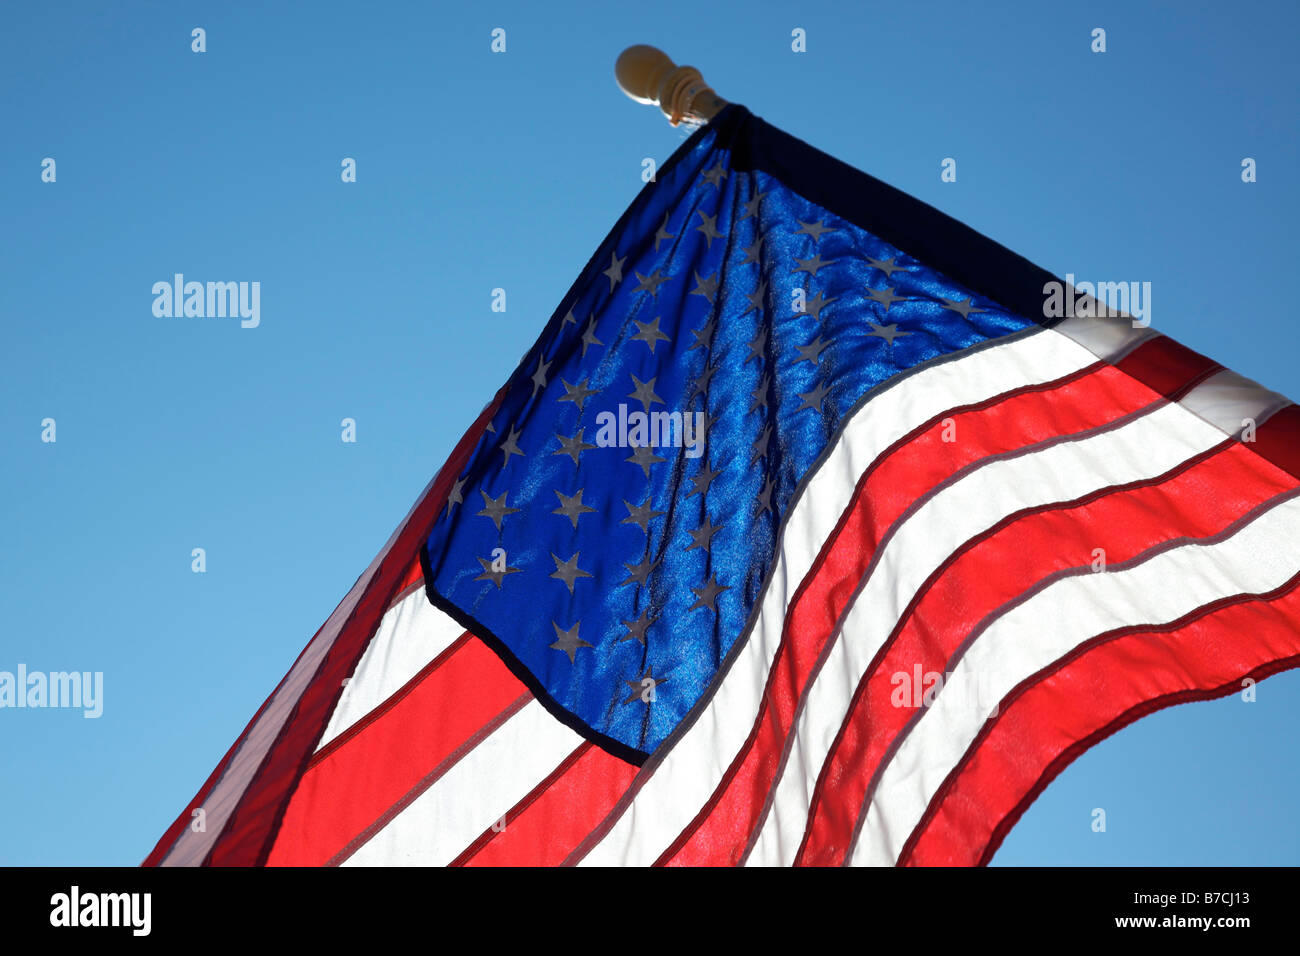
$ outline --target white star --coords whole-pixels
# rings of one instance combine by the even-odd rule
[[[574,664],[576,652],[581,648],[594,646],[578,637],[580,622],[576,623],[573,627],[567,630],[562,630],[553,622],[557,638],[556,642],[548,647],[564,652],[570,660]]]
[[[751,199],[743,204],[743,215],[739,216],[739,221],[758,215],[760,207],[761,200],[765,197],[766,193],[756,193]]]
[[[546,387],[547,383],[546,374],[553,362],[549,362],[543,363],[542,356],[538,356],[538,366],[531,379],[534,384],[532,396],[534,398],[538,391]]]
[[[517,442],[520,432],[512,426],[509,431],[506,441],[499,446],[504,455],[503,468],[508,465],[511,455],[518,455],[523,457],[523,453]]]
[[[721,233],[717,231],[716,225],[717,215],[709,216],[700,209],[699,214],[703,221],[701,225],[694,227],[704,234],[708,240],[707,246],[711,246],[713,239],[722,237]]]
[[[799,267],[791,272],[792,275],[802,272],[808,272],[815,276],[820,269],[832,264],[835,260],[822,260],[818,252],[813,258],[807,259],[795,259]]]
[[[583,344],[582,357],[584,358],[588,348],[593,345],[604,345],[595,335],[594,331],[596,323],[596,319],[593,315],[585,329],[581,340]]]
[[[466,477],[460,477],[454,484],[448,496],[447,503],[447,515],[451,512],[453,505],[458,504],[463,504],[464,500],[462,491],[467,479]]]
[[[832,302],[836,301],[836,298],[826,299],[823,297],[823,293],[820,289],[812,298],[806,298],[804,312],[820,322],[820,311]]]
[[[658,291],[658,287],[670,279],[661,275],[660,270],[656,270],[648,276],[643,276],[638,272],[633,271],[639,283],[637,287],[634,291],[638,292],[647,291],[653,296],[657,298]]]
[[[865,293],[872,299],[878,303],[884,305],[886,313],[893,303],[899,301],[903,301],[905,297],[895,296],[892,288],[880,289],[868,288]]]
[[[872,329],[868,336],[877,336],[886,340],[891,346],[895,338],[911,334],[910,332],[898,331],[897,323],[893,323],[886,325],[877,325],[876,323],[868,322]]]
[[[824,225],[824,221],[818,221],[806,223],[799,219],[801,228],[796,231],[796,234],[806,234],[812,236],[814,240],[818,240],[822,234],[828,231],[833,231],[833,228]]]
[[[891,277],[894,271],[908,271],[904,268],[895,264],[896,259],[892,258],[885,260],[878,260],[870,257],[866,257],[869,265],[884,272],[887,278]]]
[[[633,320],[639,331],[630,338],[646,342],[653,354],[656,343],[660,341],[670,341],[669,337],[659,329],[660,317],[656,317],[651,323],[644,323]]]
[[[798,397],[803,400],[803,404],[795,411],[801,411],[806,408],[811,408],[822,414],[823,410],[823,403],[826,396],[830,389],[829,386],[824,383],[819,382],[817,386],[811,391],[807,393],[798,393]]]
[[[720,186],[722,180],[726,178],[727,174],[726,170],[720,158],[716,165],[710,169],[702,173],[701,178],[706,182],[716,186]]]
[[[954,311],[962,315],[963,319],[968,318],[971,313],[980,313],[988,311],[974,306],[973,305],[973,297],[963,300],[943,299],[944,304],[942,308]]]
[[[718,283],[718,278],[716,274],[701,278],[698,272],[695,272],[695,279],[697,286],[690,294],[704,296],[708,302],[712,303],[716,294]]]
[[[610,278],[610,291],[612,292],[623,278],[623,265],[626,260],[626,256],[620,259],[613,253],[611,253],[611,266],[602,272]]]
[[[669,217],[666,213],[663,222],[656,234],[655,241],[655,251],[658,251],[661,242],[676,238],[676,236],[667,232],[667,226]]]
[[[665,404],[664,400],[653,391],[658,377],[652,378],[647,382],[641,382],[634,374],[630,376],[636,387],[633,393],[629,393],[628,397],[633,398],[643,404],[644,410],[648,413],[652,404]]]
[[[565,583],[570,593],[574,592],[574,582],[581,577],[593,577],[592,574],[581,569],[576,565],[581,553],[575,552],[568,560],[561,560],[552,551],[551,556],[557,569],[548,576]]]

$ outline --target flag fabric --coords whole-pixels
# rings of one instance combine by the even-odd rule
[[[1088,297],[967,227],[730,105],[686,141],[618,221],[531,348],[385,546],[148,858],[146,864],[913,865],[986,863],[1029,803],[1078,753],[1141,716],[1171,704],[1221,696],[1300,661],[1300,408]]]

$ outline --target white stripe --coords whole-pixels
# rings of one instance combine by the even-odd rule
[[[829,753],[860,679],[925,580],[962,544],[1022,508],[1074,499],[1102,487],[1153,477],[1224,440],[1224,434],[1175,404],[1167,404],[1118,428],[1059,443],[1013,458],[988,461],[937,493],[910,516],[906,516],[881,551],[863,589],[852,599],[839,640],[832,646],[796,725],[795,740],[769,812],[749,860],[755,865],[791,864],[803,838],[813,786]]]
[[[1113,362],[1118,361],[1120,356],[1130,353],[1140,344],[1160,334],[1148,327],[1133,327],[1131,320],[1112,317],[1070,317],[1053,327],[1053,332],[1066,336],[1090,351],[1096,356]]]
[[[442,866],[451,862],[549,774],[583,742],[583,738],[550,715],[538,702],[532,700],[464,757],[347,860],[344,865],[375,866]]]
[[[986,707],[968,706],[975,701],[995,704],[1016,685],[1093,636],[1125,625],[1169,623],[1217,599],[1243,593],[1267,592],[1283,584],[1300,566],[1300,499],[1292,498],[1271,509],[1219,544],[1185,544],[1128,569],[1062,578],[1005,614],[975,641],[884,771],[870,805],[863,830],[850,861],[855,864],[891,865],[940,784],[970,745],[985,719]]]
[[[327,744],[390,697],[464,633],[464,629],[451,618],[430,604],[423,587],[419,586],[385,613],[376,632],[343,692],[317,749]]]
[[[1094,363],[1097,356],[1062,335],[1036,333],[923,369],[871,398],[847,423],[841,437],[811,479],[788,518],[770,580],[762,597],[756,623],[725,679],[694,725],[678,740],[609,832],[581,862],[587,865],[645,865],[654,861],[707,801],[751,729],[781,635],[789,602],[852,496],[859,477],[882,452],[913,429],[952,408],[985,400],[1020,386],[1050,382]]]
[[[202,833],[186,826],[159,863],[165,866],[196,866],[201,864],[249,785],[288,717],[306,689],[378,570],[415,512],[437,480],[436,476],[427,485],[381,550],[303,652],[249,731],[207,799],[203,801],[206,825]]]
[[[1260,424],[1274,411],[1291,403],[1289,399],[1229,370],[1223,370],[1212,376],[1183,399],[1181,403],[1192,412],[1228,434],[1235,434],[1250,423]]]

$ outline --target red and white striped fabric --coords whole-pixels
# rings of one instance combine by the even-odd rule
[[[787,519],[768,586],[745,644],[696,716],[640,768],[611,755],[552,718],[492,651],[429,604],[421,585],[418,549],[493,406],[471,428],[442,472],[149,857],[146,864],[693,865],[977,864],[986,862],[1029,803],[1079,752],[1135,719],[1169,704],[1217,696],[1300,661],[1300,408],[1162,336],[1122,321],[1086,319],[1018,335],[916,372],[850,417]],[[943,674],[943,691],[924,707],[895,705],[901,675]],[[201,832],[189,824],[198,806],[207,819]]]

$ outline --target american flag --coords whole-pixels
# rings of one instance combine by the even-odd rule
[[[1051,275],[931,208],[730,106],[683,144],[615,225],[508,382],[483,411],[401,525],[148,858],[146,864],[903,865],[985,863],[1034,797],[1082,750],[1139,717],[1173,703],[1220,696],[1300,661],[1300,408],[1125,316],[1043,317]]]

